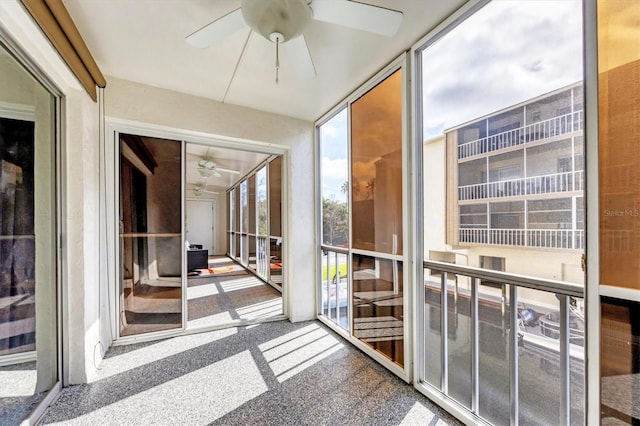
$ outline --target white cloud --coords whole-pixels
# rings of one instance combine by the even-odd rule
[[[347,180],[348,174],[348,162],[346,158],[342,158],[332,159],[328,157],[322,157],[321,164],[321,171],[322,181],[329,180],[333,180],[343,182]]]
[[[518,0],[493,2],[480,10],[427,49],[423,55],[424,119],[425,139],[435,136],[446,129],[578,81],[582,79],[582,18],[580,1],[526,1]]]

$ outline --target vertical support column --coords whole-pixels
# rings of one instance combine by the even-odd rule
[[[479,321],[478,302],[479,278],[472,278],[471,293],[471,409],[474,414],[479,414]]]
[[[441,277],[441,337],[442,341],[441,348],[441,362],[442,366],[441,370],[442,374],[441,381],[441,390],[444,394],[448,394],[448,360],[447,356],[448,352],[448,308],[447,285],[448,276],[447,272],[442,272]]]
[[[560,355],[560,386],[561,390],[560,401],[560,414],[559,425],[570,425],[570,362],[569,339],[569,298],[565,295],[558,295],[560,303]]]
[[[511,426],[517,426],[519,419],[519,411],[518,402],[519,398],[518,391],[518,320],[517,297],[517,287],[513,285],[509,285],[510,298],[509,309],[510,328],[509,341],[510,384],[510,405],[511,409],[510,422]]]

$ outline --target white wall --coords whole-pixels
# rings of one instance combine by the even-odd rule
[[[62,185],[63,215],[61,219],[64,228],[62,261],[63,277],[63,297],[62,304],[66,307],[61,314],[63,322],[63,347],[66,379],[70,383],[83,383],[94,371],[94,348],[100,340],[99,335],[100,310],[99,306],[98,231],[98,170],[98,105],[92,101],[37,27],[18,0],[1,0],[0,5],[0,25],[21,49],[62,93],[66,110],[63,119],[63,135],[61,143],[63,156],[60,173],[64,178]]]
[[[279,115],[213,101],[207,99],[153,87],[134,82],[109,77],[105,98],[105,112],[110,122],[117,123],[119,119],[132,122],[139,126],[161,126],[178,131],[182,130],[200,132],[212,136],[224,136],[271,144],[287,148],[290,173],[285,179],[290,183],[287,204],[289,246],[288,277],[290,285],[286,303],[289,316],[292,321],[315,319],[315,263],[314,196],[313,123]],[[226,217],[219,215],[218,232],[226,230]],[[219,214],[224,208],[224,194],[216,206]]]

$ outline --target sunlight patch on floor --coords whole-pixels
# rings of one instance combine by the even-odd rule
[[[187,325],[187,329],[200,328],[200,327],[215,326],[233,321],[234,319],[228,311],[224,311],[217,314],[211,315],[196,319],[188,321]]]
[[[212,343],[213,342],[233,335],[237,333],[237,328],[230,328],[206,333],[175,337],[175,338],[164,340],[118,355],[109,357],[103,360],[100,366],[97,377],[91,381],[99,380],[125,372],[136,368],[183,352],[196,347]]]
[[[254,277],[245,277],[243,278],[223,281],[220,284],[224,292],[229,292],[246,289],[254,287],[266,285],[261,281]]]
[[[104,424],[106,418],[117,422],[120,419],[135,419],[136,424],[161,424],[166,425],[177,424],[204,425],[214,421],[267,391],[267,386],[250,352],[246,350],[215,363],[125,398],[69,421],[64,424]]]
[[[308,368],[345,346],[318,325],[313,324],[267,342],[258,346],[279,382],[283,382]]]
[[[206,284],[190,287],[187,288],[187,300],[191,300],[203,297],[211,296],[219,294],[215,282],[210,284]]]
[[[422,404],[420,402],[416,402],[411,409],[404,418],[400,424],[400,425],[404,426],[419,425],[425,425],[429,424],[435,416],[435,414]],[[439,421],[437,425],[444,424]]]
[[[236,311],[240,318],[241,319],[249,319],[264,318],[282,314],[282,300],[279,298],[275,298],[270,300],[246,306],[241,308],[237,308]]]
[[[34,394],[35,387],[37,378],[37,374],[36,370],[14,370],[10,371],[0,371],[0,398],[9,398],[30,396]]]

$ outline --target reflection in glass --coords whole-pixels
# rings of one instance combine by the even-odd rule
[[[120,300],[122,312],[119,333],[123,336],[182,327],[182,267],[183,251],[182,247],[181,168],[181,142],[122,134],[120,141],[120,201],[121,285]]]
[[[269,235],[273,237],[277,236],[282,237],[281,225],[282,226],[281,220],[282,202],[281,204],[282,157],[277,157],[268,164],[269,206]]]
[[[638,386],[640,386],[640,303],[636,302],[602,297],[601,302],[601,409],[603,424],[614,424],[618,423],[637,424],[640,420],[640,407],[637,402],[638,394]]]
[[[640,102],[640,15],[637,0],[603,0],[598,2],[598,132],[600,244],[600,284],[640,290]]]
[[[282,182],[282,157],[277,157],[268,163],[268,183],[269,227],[269,280],[280,288],[282,285],[282,270],[283,266],[282,251],[282,246],[283,242],[282,235],[282,219],[281,214],[282,210],[281,195],[282,190],[281,186]]]
[[[21,424],[58,380],[59,363],[58,354],[58,318],[55,209],[56,191],[55,156],[56,99],[39,83],[8,53],[0,45],[0,164],[0,391],[0,421],[4,424]]]
[[[402,82],[402,70],[397,70],[351,105],[351,166],[352,226],[353,248],[392,254],[402,254],[403,247],[402,230],[403,213],[402,208],[402,148],[403,140],[402,101],[403,97]]]
[[[322,207],[322,243],[326,245],[344,247],[348,245],[349,232],[348,215],[348,143],[347,110],[346,108],[319,127],[320,161],[320,176]]]
[[[359,339],[400,366],[404,366],[404,340],[403,279],[402,262],[356,254],[353,254],[353,293],[352,297],[353,315],[353,336]]]

